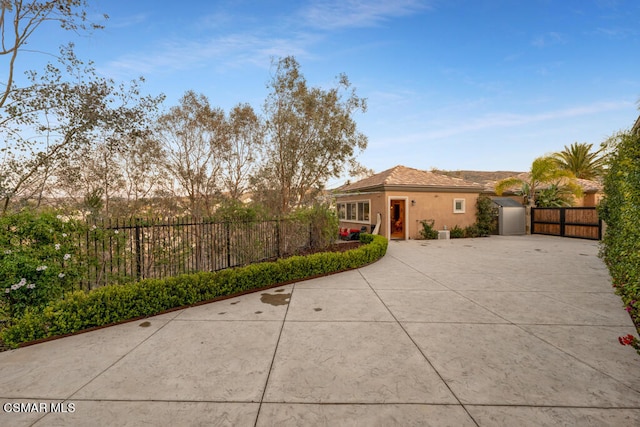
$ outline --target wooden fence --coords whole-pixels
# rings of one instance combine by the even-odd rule
[[[531,234],[542,234],[586,239],[599,240],[602,238],[602,222],[599,218],[595,207],[570,207],[566,208],[531,208]]]

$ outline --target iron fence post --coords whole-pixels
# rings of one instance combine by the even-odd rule
[[[226,230],[226,240],[227,260],[227,267],[231,267],[231,252],[230,231],[230,222],[226,222],[225,224]]]
[[[138,217],[135,220],[135,234],[136,256],[136,270],[137,278],[142,278],[142,250],[141,233],[141,229]]]
[[[277,258],[280,258],[281,254],[280,249],[280,220],[279,217],[276,221],[276,245],[277,249],[276,254],[277,254]]]

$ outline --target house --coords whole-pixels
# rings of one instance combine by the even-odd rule
[[[415,169],[399,165],[356,182],[344,185],[335,190],[338,217],[342,228],[359,230],[364,227],[371,232],[379,221],[379,234],[391,239],[415,239],[420,237],[421,220],[434,220],[434,229],[441,230],[446,227],[450,229],[457,225],[463,228],[476,222],[476,200],[484,188],[479,184],[439,173]]]
[[[582,197],[573,197],[573,201],[572,206],[579,207],[596,207],[604,195],[602,184],[596,181],[578,178],[574,178],[573,181],[582,188],[583,193]],[[501,196],[509,197],[523,204],[526,204],[524,198],[519,192],[520,188],[515,186],[505,190]],[[492,198],[496,196],[495,189],[496,181],[484,182],[484,193]],[[523,172],[514,176],[527,182],[529,181],[529,172]],[[541,184],[537,189],[543,189],[549,186],[545,184]]]
[[[461,171],[442,171],[441,173],[452,176],[479,183],[484,187],[483,193],[492,198],[496,198],[495,187],[496,183],[502,179],[514,177],[527,181],[529,180],[529,172],[514,172],[502,171],[492,172],[463,170]],[[575,179],[575,182],[583,189],[583,196],[580,198],[575,198],[573,206],[580,207],[590,207],[597,206],[603,196],[603,188],[602,184],[596,181],[583,179]],[[518,192],[519,188],[515,186],[506,190],[502,195],[510,198],[522,204],[525,204],[524,198]],[[640,116],[637,123],[640,127]],[[538,188],[546,188],[545,184]]]

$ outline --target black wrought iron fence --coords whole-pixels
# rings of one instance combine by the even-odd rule
[[[87,261],[86,272],[82,285],[86,290],[114,283],[124,283],[145,278],[160,278],[202,271],[215,271],[295,254],[308,249],[311,245],[310,224],[294,220],[277,220],[242,222],[216,222],[191,218],[159,219],[113,219],[91,222],[83,234],[78,237],[80,249]]]

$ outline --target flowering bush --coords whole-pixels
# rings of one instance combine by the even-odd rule
[[[62,295],[64,291],[74,288],[81,271],[76,242],[74,242],[79,223],[66,217],[50,212],[39,214],[26,210],[21,212],[0,217],[0,303],[6,316],[11,318],[20,317],[27,307],[36,307],[41,306]]]

